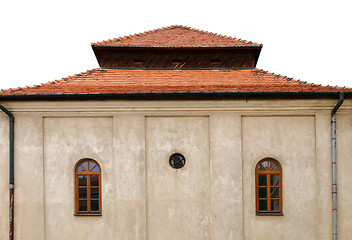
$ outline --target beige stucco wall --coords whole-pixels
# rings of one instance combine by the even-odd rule
[[[352,113],[346,114],[342,114],[337,124],[338,139],[337,152],[337,166],[338,202],[338,229],[341,239],[352,239],[352,211],[351,207],[352,203],[352,141]]]
[[[236,100],[230,101],[155,101],[9,102],[0,103],[15,114],[15,233],[16,239],[150,239],[164,239],[169,234],[168,239],[183,239],[187,236],[198,239],[330,239],[332,231],[331,209],[331,156],[330,113],[337,100],[287,100],[275,101]],[[338,192],[338,227],[339,239],[352,239],[352,211],[350,207],[351,183],[352,102],[347,99],[337,115]],[[265,157],[275,157],[283,166],[283,216],[255,216],[254,168],[257,162]],[[74,216],[74,167],[77,161],[86,157],[96,159],[102,167],[103,216],[93,217]],[[0,239],[8,239],[8,117],[2,114],[0,121]],[[179,151],[187,157],[187,164],[184,169],[172,171],[167,163],[168,157],[173,151]],[[170,228],[168,224],[181,223],[177,228]],[[175,191],[169,186],[176,186]]]
[[[44,213],[45,221],[45,239],[79,239],[90,238],[95,239],[105,235],[105,239],[113,239],[115,220],[114,211],[105,211],[105,209],[114,209],[114,187],[115,178],[114,174],[113,147],[113,122],[111,117],[101,118],[44,118],[44,150],[44,193],[45,209]],[[92,158],[100,163],[102,170],[102,194],[104,197],[102,202],[104,214],[102,217],[73,217],[74,209],[74,167],[78,160],[83,158]]]
[[[249,177],[243,184],[243,203],[245,215],[244,220],[244,239],[316,239],[316,216],[315,189],[316,185],[315,156],[315,121],[314,116],[280,116],[278,117],[268,116],[266,117],[243,117],[242,122],[243,172],[243,176],[249,176],[254,175],[254,170],[258,161],[266,157],[271,157],[279,161],[283,170],[282,174],[283,198],[283,212],[284,216],[256,216],[255,211],[255,198],[254,177]]]
[[[209,159],[209,144],[208,121],[208,117],[189,117],[148,117],[146,120],[146,177],[147,201],[147,235],[148,239],[162,240],[165,239],[175,240],[180,239],[210,239],[210,182]],[[184,167],[179,170],[172,169],[168,162],[170,156],[175,153],[181,153],[186,159],[186,163]]]
[[[8,239],[8,232],[9,226],[8,222],[9,218],[8,211],[9,213],[9,189],[8,191],[9,181],[9,139],[8,141],[9,130],[8,126],[9,122],[7,115],[0,117],[0,135],[1,133],[0,142],[0,199],[0,212],[1,210],[0,219],[0,239]]]

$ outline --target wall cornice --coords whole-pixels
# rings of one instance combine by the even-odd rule
[[[304,114],[314,114],[318,112],[330,111],[336,104],[337,100],[325,99],[318,99],[314,100],[228,100],[206,101],[142,101],[120,101],[116,100],[100,101],[45,101],[41,102],[35,101],[20,101],[16,102],[12,101],[0,103],[16,114],[35,113],[60,114],[65,113],[88,114],[135,113],[183,113],[226,112],[257,113],[268,113],[295,114],[299,113]],[[339,111],[339,113],[352,112],[352,100],[347,99]]]

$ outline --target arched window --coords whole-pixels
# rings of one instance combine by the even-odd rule
[[[101,190],[101,169],[99,165],[95,160],[91,159],[81,159],[77,164],[75,170],[75,209],[76,214],[89,214],[87,215],[101,214],[102,205]]]
[[[265,158],[258,162],[255,172],[256,178],[256,211],[257,215],[282,215],[282,169],[278,161],[274,159],[270,158]]]

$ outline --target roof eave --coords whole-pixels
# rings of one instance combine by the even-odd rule
[[[50,101],[89,100],[182,100],[201,100],[240,99],[315,99],[319,98],[338,99],[340,92],[179,92],[157,93],[152,93],[140,92],[138,93],[112,93],[90,94],[43,94],[21,95],[0,95],[0,101]],[[352,98],[352,92],[345,92],[345,98]]]
[[[211,48],[222,49],[244,48],[260,48],[260,50],[263,46],[262,44],[258,45],[248,46],[117,46],[101,45],[91,44],[92,49],[97,48],[143,48],[141,49],[147,48],[160,49],[165,48],[170,49],[168,48],[183,49],[207,49]]]

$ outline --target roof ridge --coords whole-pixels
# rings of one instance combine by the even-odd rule
[[[123,36],[121,37],[104,40],[99,42],[91,43],[91,46],[101,45],[103,43],[109,43],[122,41],[122,40],[131,38],[138,37],[150,34],[160,31],[171,30],[171,29],[180,28],[204,34],[211,35],[223,38],[225,39],[238,41],[242,43],[248,44],[252,44],[260,46],[263,46],[263,44],[258,43],[241,39],[242,38],[237,38],[229,36],[211,32],[205,30],[201,30],[196,28],[189,27],[184,25],[170,25],[168,26],[154,29],[142,32],[132,34]]]

